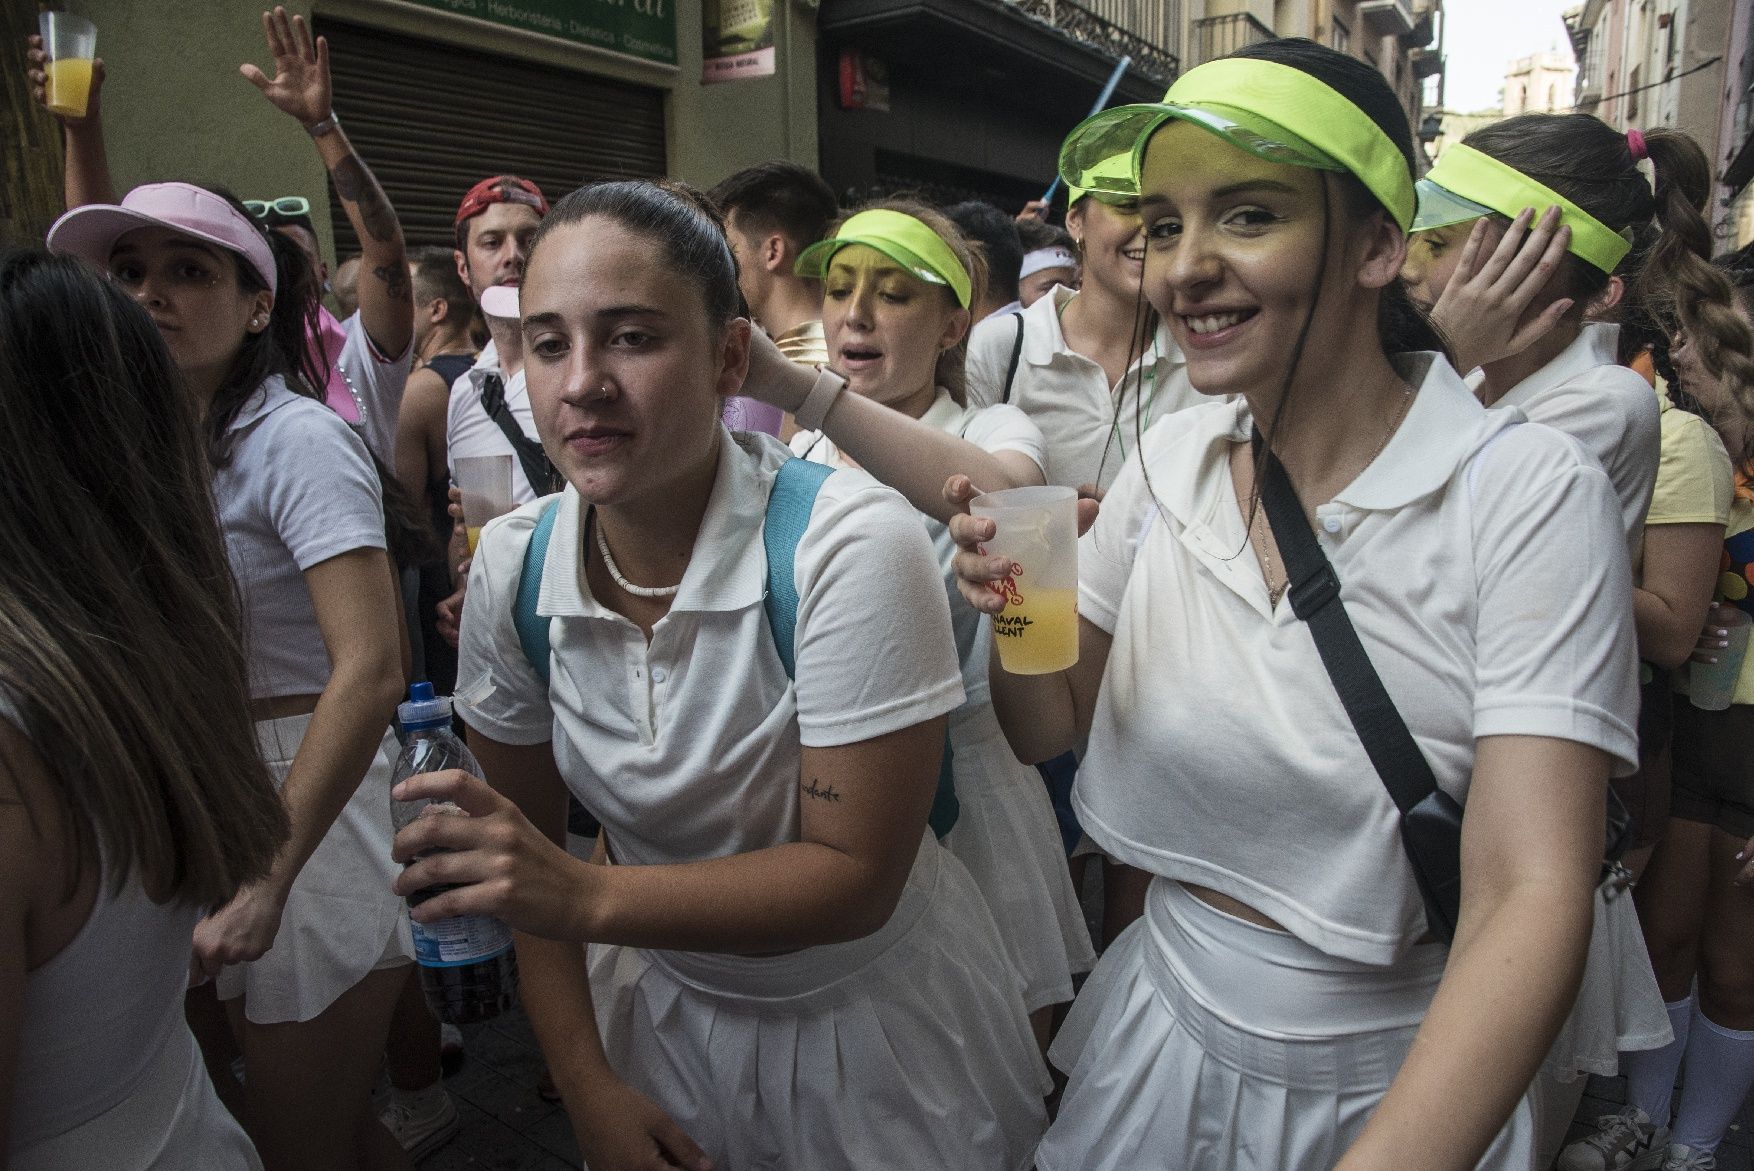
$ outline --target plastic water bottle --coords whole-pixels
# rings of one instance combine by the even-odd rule
[[[517,968],[510,929],[498,919],[488,915],[464,915],[425,924],[410,922],[426,1001],[441,1020],[459,1025],[492,1019],[516,1002]],[[451,727],[452,699],[435,695],[430,682],[413,683],[408,700],[398,707],[398,716],[407,739],[394,769],[393,785],[413,775],[458,769],[479,777],[482,769]],[[468,816],[454,804],[429,800],[391,801],[391,815],[397,831],[423,816]],[[448,885],[433,885],[407,896],[410,908],[453,888]]]

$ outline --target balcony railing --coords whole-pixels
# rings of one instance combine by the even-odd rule
[[[1199,19],[1194,22],[1192,33],[1192,58],[1197,65],[1232,53],[1244,47],[1264,41],[1275,39],[1275,33],[1246,12]]]
[[[1179,47],[1180,0],[1006,0],[1018,9],[1070,36],[1115,57],[1132,56],[1134,70],[1167,87],[1180,73]]]

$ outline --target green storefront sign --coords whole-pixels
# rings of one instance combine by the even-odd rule
[[[677,33],[674,0],[413,0],[423,6],[593,46],[665,64],[677,63]]]

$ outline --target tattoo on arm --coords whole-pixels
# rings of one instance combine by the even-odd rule
[[[376,242],[385,243],[395,239],[400,229],[395,213],[375,177],[355,154],[350,153],[335,165],[331,173],[336,192],[344,202],[355,204],[366,233]]]
[[[842,801],[842,795],[831,786],[822,787],[816,778],[811,778],[809,784],[802,789],[803,794],[808,797],[831,802],[838,802]]]
[[[363,165],[356,155],[350,153],[337,163],[331,171],[331,176],[338,195],[345,201],[358,202],[367,180],[367,175]]]
[[[402,264],[375,267],[372,271],[372,275],[383,282],[390,297],[397,300],[403,299],[409,295],[410,280],[407,266]]]

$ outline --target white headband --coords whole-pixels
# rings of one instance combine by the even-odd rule
[[[1076,256],[1066,248],[1057,245],[1032,251],[1024,256],[1019,274],[1019,279],[1025,278],[1041,271],[1054,268],[1076,268],[1079,262]]]

